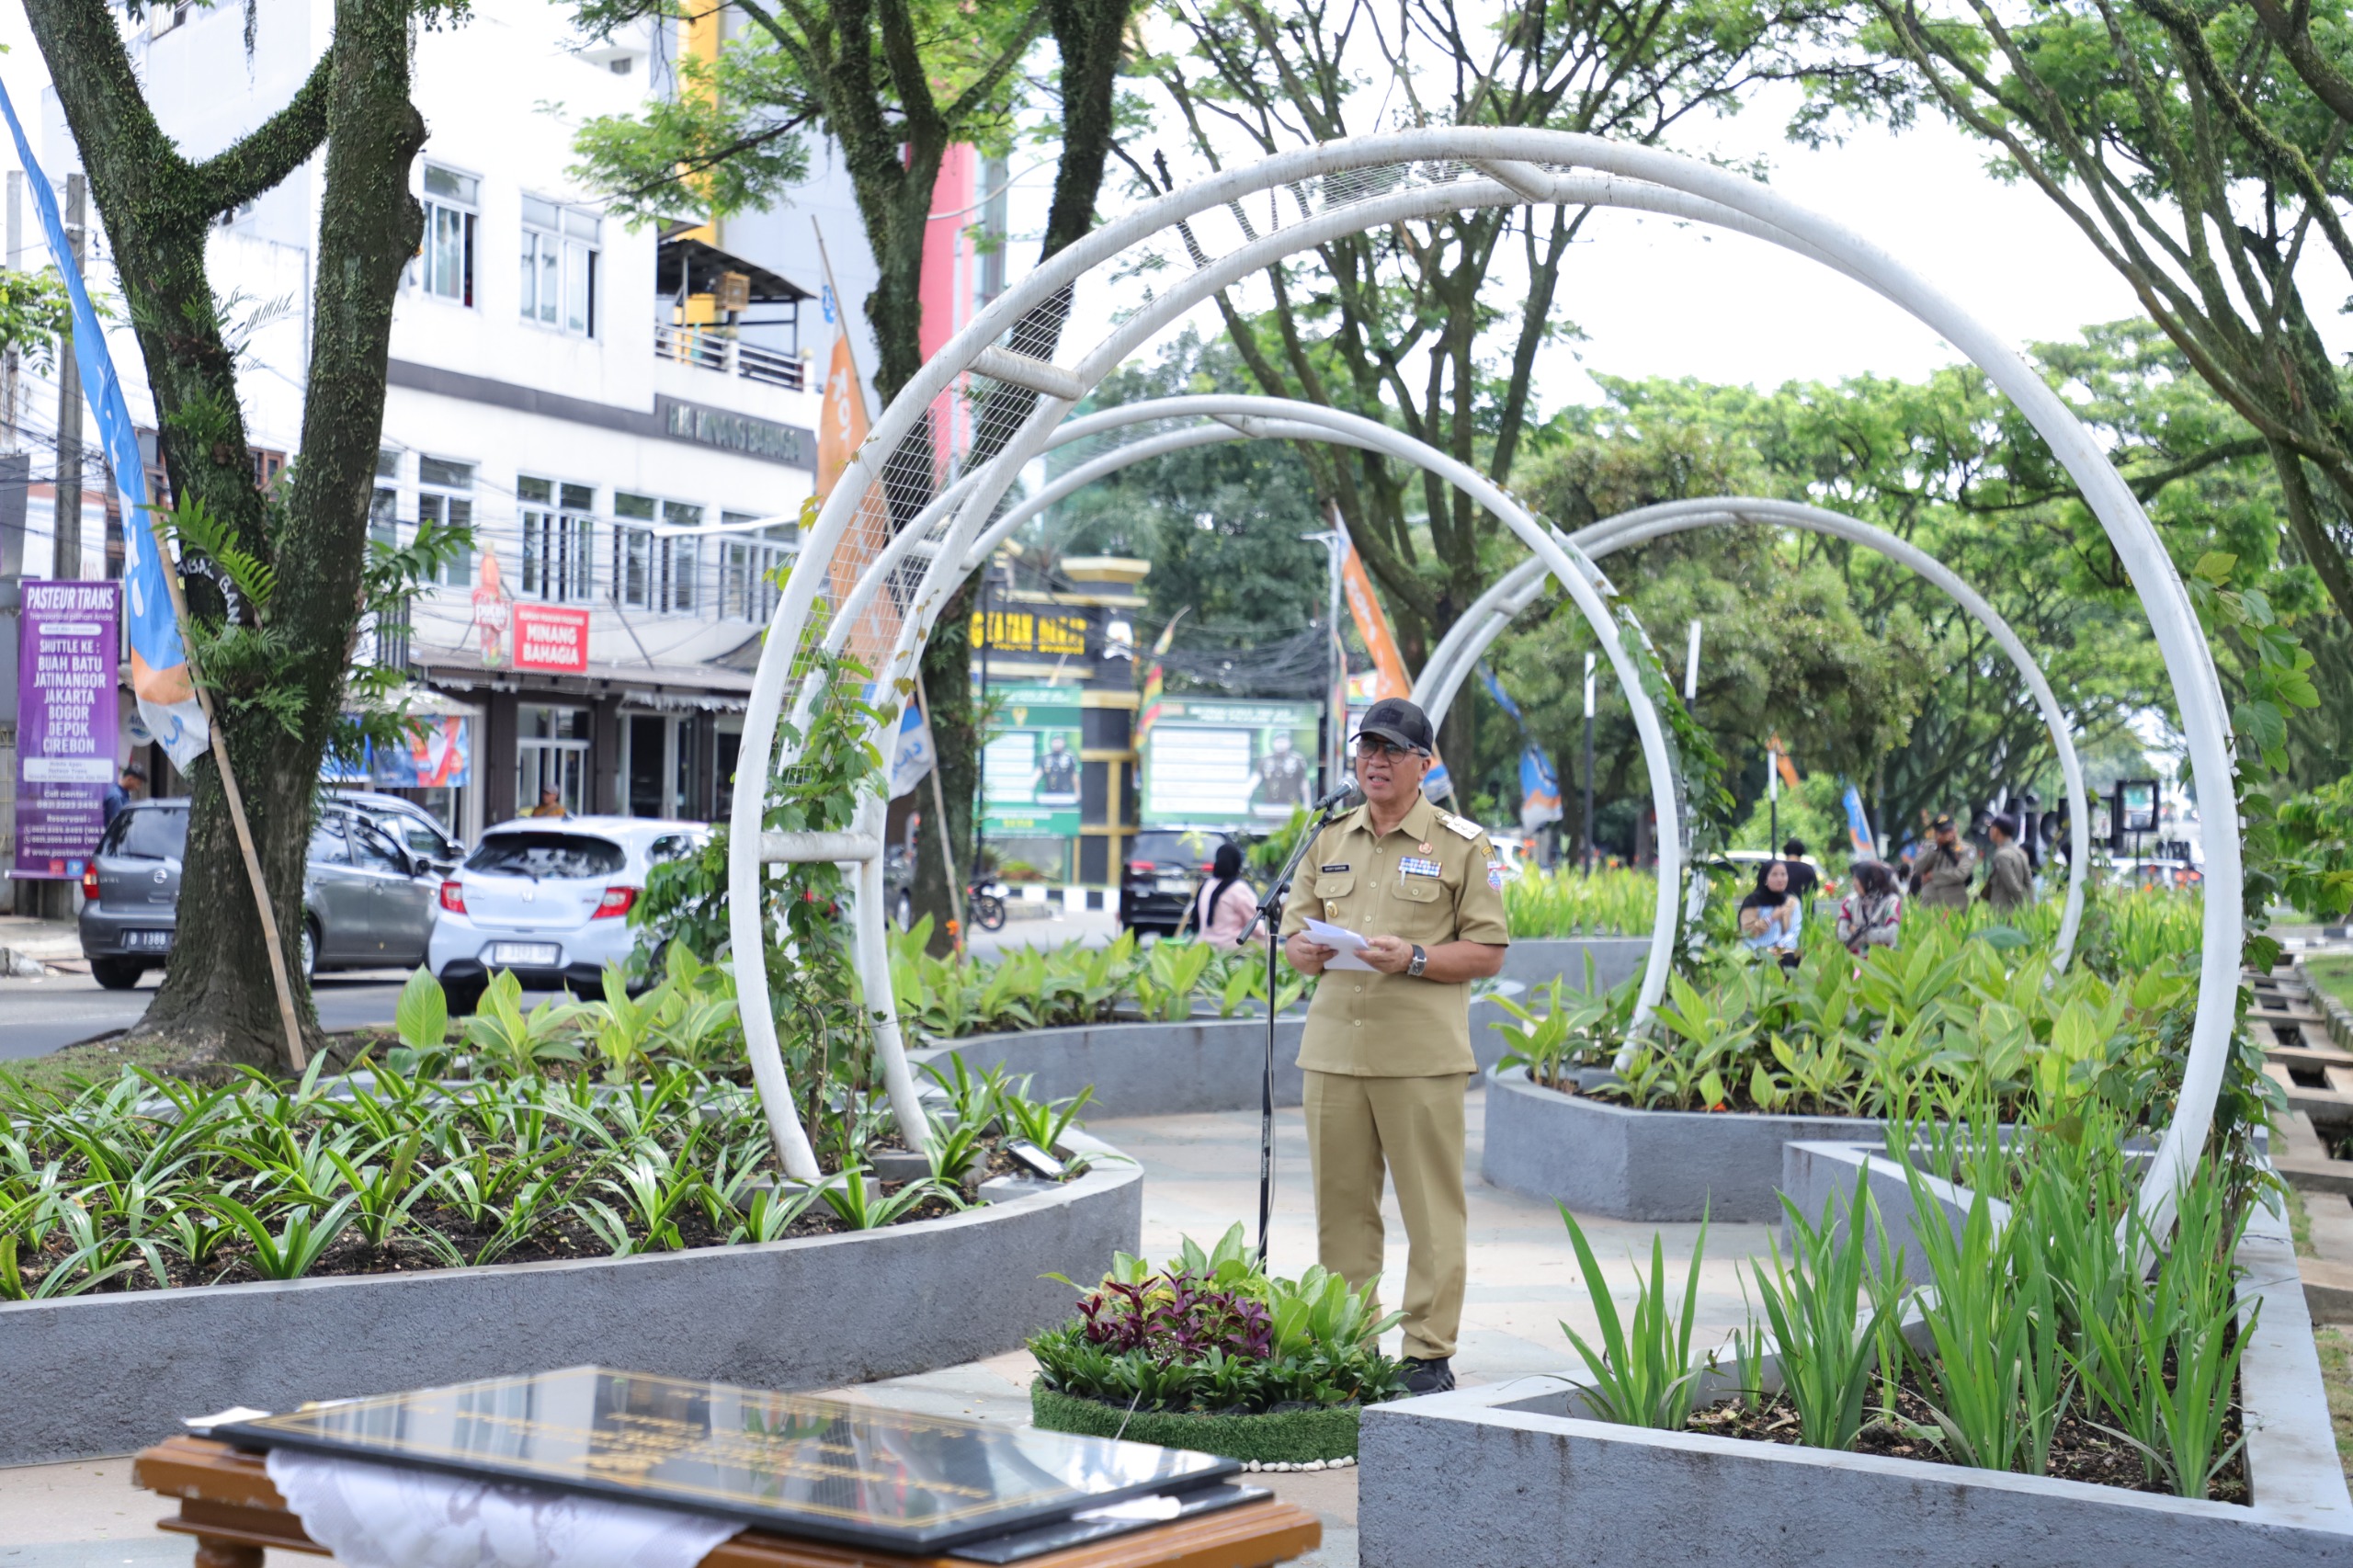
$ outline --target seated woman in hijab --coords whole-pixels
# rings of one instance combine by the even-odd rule
[[[1237,949],[1259,905],[1256,892],[1241,879],[1243,854],[1237,846],[1225,842],[1215,852],[1212,876],[1199,888],[1187,919],[1211,945],[1228,951]],[[1266,934],[1262,926],[1256,939],[1265,941]]]
[[[1754,952],[1774,952],[1784,967],[1794,967],[1798,960],[1799,934],[1802,922],[1802,902],[1790,892],[1790,871],[1786,863],[1777,860],[1767,863],[1759,872],[1756,888],[1737,906],[1738,929],[1743,945]]]
[[[1836,933],[1840,941],[1858,958],[1865,957],[1870,947],[1898,947],[1903,899],[1894,873],[1883,863],[1864,858],[1854,862],[1850,869],[1852,892],[1842,903],[1836,921]]]

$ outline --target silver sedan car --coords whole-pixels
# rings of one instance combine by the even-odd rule
[[[320,810],[309,848],[300,956],[305,973],[346,968],[413,967],[425,960],[437,915],[440,871],[359,813],[327,802]],[[82,949],[99,984],[112,990],[134,987],[143,971],[162,967],[173,947],[189,802],[179,799],[132,803],[117,814],[83,874],[84,904],[78,923]]]

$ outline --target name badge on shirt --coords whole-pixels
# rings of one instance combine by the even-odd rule
[[[1333,874],[1348,872],[1352,866],[1348,863],[1324,864],[1320,869],[1320,874]]]
[[[1437,859],[1415,857],[1403,857],[1400,861],[1401,873],[1404,876],[1420,876],[1436,878],[1442,875],[1442,867]]]

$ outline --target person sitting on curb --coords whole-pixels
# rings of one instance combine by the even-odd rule
[[[1760,870],[1755,890],[1743,899],[1736,912],[1742,944],[1753,952],[1773,952],[1785,968],[1794,968],[1798,960],[1799,936],[1802,922],[1802,902],[1790,892],[1790,869],[1785,862],[1777,860],[1767,863]]]

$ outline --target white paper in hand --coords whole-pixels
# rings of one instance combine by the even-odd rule
[[[1307,934],[1319,945],[1336,949],[1337,955],[1324,964],[1325,970],[1347,970],[1374,973],[1371,966],[1361,958],[1360,953],[1369,944],[1369,938],[1349,929],[1310,917],[1307,923]]]

